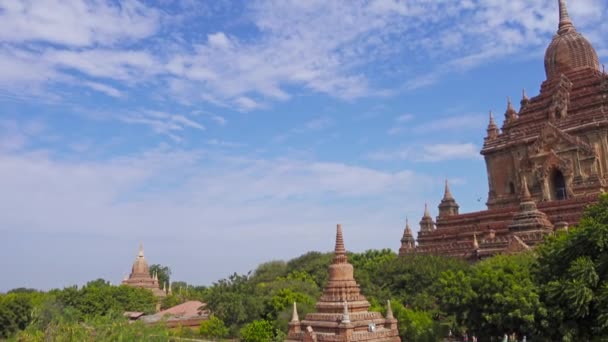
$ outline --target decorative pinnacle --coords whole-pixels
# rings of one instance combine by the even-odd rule
[[[522,201],[532,200],[531,199],[531,195],[528,188],[526,177],[522,175],[522,187],[521,191],[522,197]]]
[[[529,99],[528,97],[525,89],[522,89],[522,100],[528,101]]]
[[[166,281],[163,286],[163,292],[167,293],[165,292],[167,292],[167,288],[166,284],[167,286]]]
[[[496,125],[493,112],[491,109],[489,112],[489,126],[491,127],[496,126]]]
[[[479,244],[476,237],[476,233],[474,233],[473,246],[475,250],[479,249]]]
[[[337,224],[336,240],[335,247],[334,264],[341,263],[347,263],[346,250],[344,244],[342,228],[341,224]]]
[[[291,322],[298,323],[299,323],[299,317],[298,315],[296,302],[294,300],[293,306],[293,310]]]
[[[453,197],[450,191],[448,180],[446,178],[445,183],[444,196],[444,200],[449,200],[453,199]]]
[[[409,224],[409,220],[406,216],[406,226],[405,228],[406,234],[411,235],[412,235],[412,233],[411,228]]]
[[[140,257],[144,257],[144,254],[143,243],[140,243],[139,248],[138,256]]]
[[[515,112],[515,110],[512,104],[511,98],[509,97],[507,97],[508,106],[507,108],[507,112]]]
[[[426,202],[425,205],[424,215],[425,219],[427,217],[431,217],[431,216],[428,210],[428,205]]]
[[[347,301],[344,301],[344,308],[342,320],[342,323],[351,323],[349,315],[348,306],[348,305]]]
[[[394,319],[394,317],[392,309],[390,300],[387,300],[387,308],[386,319]]]
[[[566,3],[566,0],[559,0],[559,25],[558,34],[562,34],[567,32],[574,28],[574,26],[569,16]]]

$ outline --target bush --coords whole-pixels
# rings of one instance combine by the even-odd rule
[[[201,322],[199,330],[200,335],[206,338],[215,339],[221,339],[227,337],[229,332],[228,328],[225,326],[224,322],[215,316],[211,315],[208,320]]]
[[[265,320],[256,320],[246,325],[241,329],[240,334],[241,340],[245,342],[268,342],[273,340],[274,335],[273,331],[273,327],[271,323]]]

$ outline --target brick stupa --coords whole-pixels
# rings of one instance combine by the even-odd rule
[[[342,234],[342,227],[338,224],[337,229],[335,251],[333,262],[329,267],[329,279],[322,295],[316,305],[317,312],[307,314],[304,320],[300,321],[297,312],[297,308],[294,302],[293,318],[289,324],[289,330],[286,342],[293,342],[300,341],[305,342],[322,341],[343,342],[352,341],[401,342],[397,327],[397,321],[393,316],[389,301],[386,318],[377,312],[368,311],[370,304],[360,291],[359,285],[354,278],[354,270],[352,265],[348,262]]]
[[[131,272],[128,278],[123,280],[122,284],[129,286],[149,289],[153,292],[155,296],[160,297],[166,297],[166,292],[160,289],[160,284],[159,284],[157,275],[152,276],[150,273],[148,264],[144,256],[143,245],[140,245],[138,254],[136,259],[133,264]]]

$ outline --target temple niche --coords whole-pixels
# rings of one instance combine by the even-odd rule
[[[426,207],[414,249],[404,232],[400,255],[415,253],[448,255],[476,259],[515,250],[525,250],[542,241],[545,235],[569,225],[577,224],[585,207],[598,200],[598,195],[606,191],[608,176],[608,117],[605,112],[608,107],[608,75],[601,69],[596,51],[586,38],[578,32],[569,16],[565,0],[558,0],[559,10],[558,30],[547,48],[544,61],[546,77],[537,96],[531,98],[523,91],[519,111],[508,98],[503,122],[500,128],[491,112],[481,154],[485,159],[488,184],[487,210],[471,213],[459,213],[459,208],[447,185],[434,222]]]

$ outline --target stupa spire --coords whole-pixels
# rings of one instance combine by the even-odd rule
[[[567,32],[572,29],[574,29],[574,26],[571,19],[570,18],[567,8],[566,0],[559,0],[559,27],[558,34],[561,34]]]
[[[473,246],[475,250],[479,249],[479,245],[478,241],[476,237],[476,233],[474,233],[473,244]]]
[[[444,200],[454,199],[453,198],[453,197],[450,190],[449,185],[449,183],[447,179],[445,181],[444,196]]]
[[[342,229],[342,225],[338,224],[337,226],[336,237],[335,249],[334,254],[335,252],[334,259],[334,264],[345,263],[347,263],[346,249],[345,248]]]
[[[295,323],[299,322],[299,317],[298,315],[296,302],[294,300],[293,307],[293,311],[292,315],[291,322]]]
[[[406,221],[405,232],[406,234],[411,236],[412,235],[412,231],[409,223],[409,219],[410,218],[406,217]]]
[[[522,89],[522,101],[528,101],[529,99],[528,97],[525,89]]]
[[[500,133],[498,127],[495,122],[493,113],[490,109],[489,116],[489,123],[487,129],[487,139],[495,139],[499,134]]]
[[[138,256],[140,257],[144,257],[144,252],[143,243],[140,243],[139,248]]]
[[[426,202],[425,205],[424,213],[423,217],[428,218],[426,217],[430,218],[431,216],[428,209],[428,205]]]

